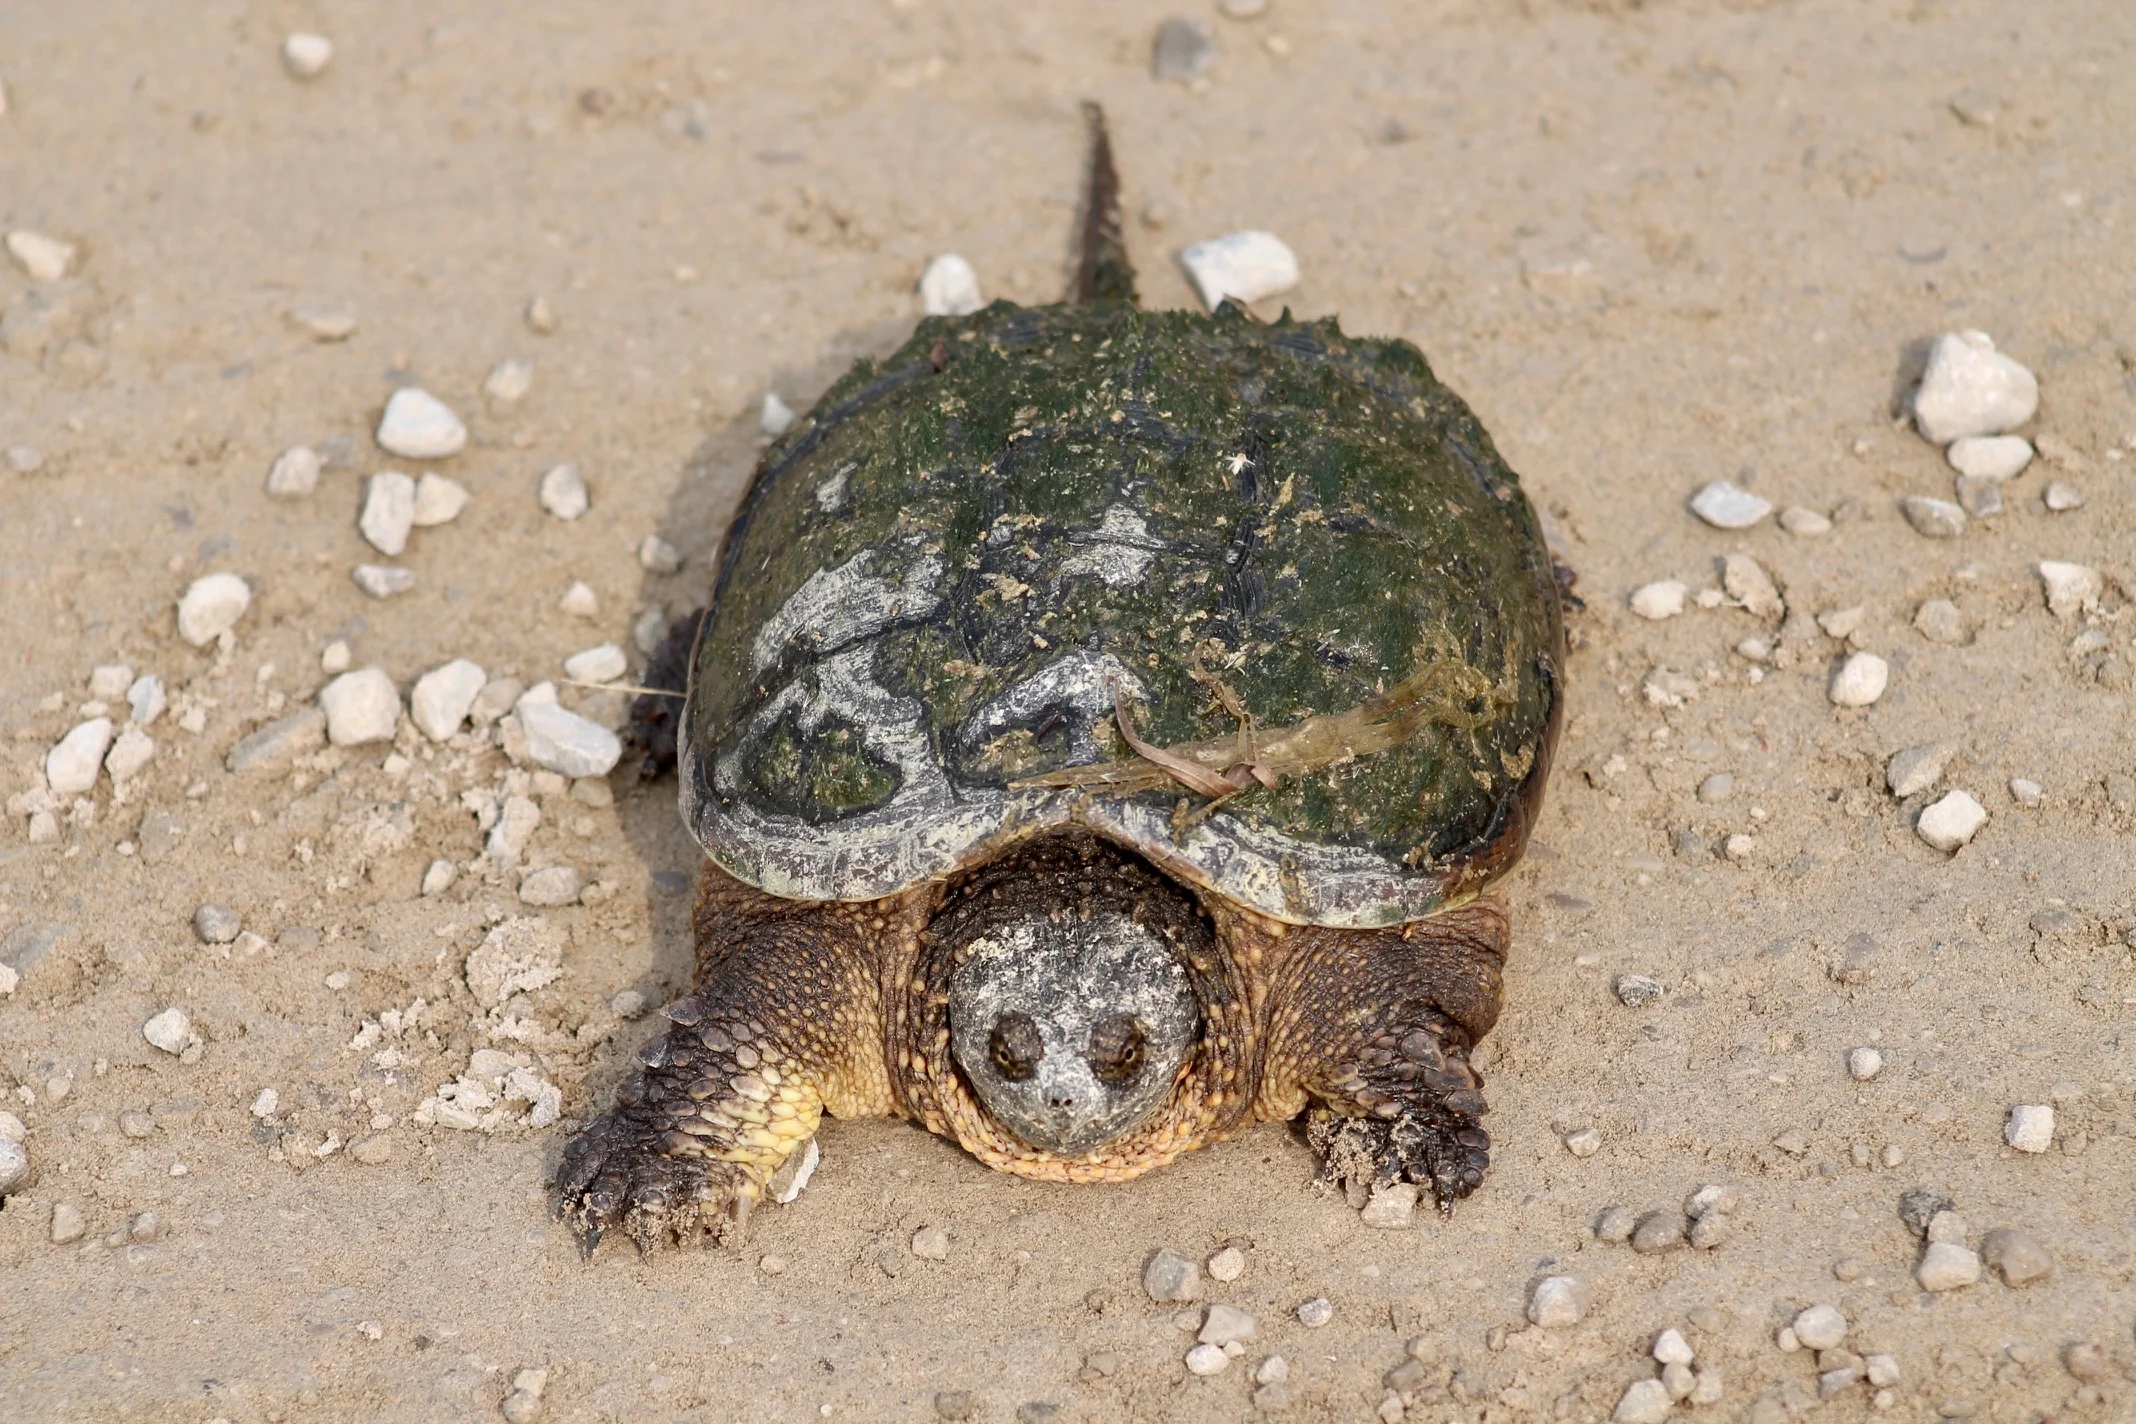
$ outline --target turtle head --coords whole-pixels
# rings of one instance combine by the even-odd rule
[[[1148,914],[1148,885],[1133,885],[1134,895],[1108,895],[1130,889],[1101,865],[1094,883],[1078,874],[1063,886],[1045,873],[997,885],[1008,892],[984,898],[961,916],[948,997],[951,1054],[973,1092],[998,1122],[1031,1147],[1061,1157],[1085,1156],[1133,1130],[1167,1102],[1200,1037],[1201,1015],[1188,969],[1164,923],[1170,916]],[[1167,889],[1193,911],[1182,891]]]

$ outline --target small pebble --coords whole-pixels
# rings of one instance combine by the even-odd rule
[[[1681,614],[1685,608],[1687,589],[1681,581],[1665,580],[1644,585],[1631,594],[1630,607],[1638,616],[1655,621],[1661,621]]]
[[[1754,616],[1769,619],[1780,619],[1786,613],[1785,605],[1775,584],[1761,564],[1747,554],[1733,553],[1726,556],[1723,568],[1723,585],[1729,599]]]
[[[622,745],[614,733],[551,702],[522,702],[515,708],[527,740],[527,755],[541,767],[571,778],[606,776],[620,759]]]
[[[1800,506],[1792,506],[1782,512],[1779,518],[1780,526],[1789,533],[1801,537],[1816,537],[1830,532],[1833,526],[1829,518],[1819,512]]]
[[[1280,239],[1267,231],[1245,230],[1189,245],[1180,253],[1180,260],[1208,308],[1213,312],[1228,298],[1248,304],[1289,290],[1299,284],[1300,272],[1294,252]]]
[[[287,499],[304,498],[315,491],[322,469],[322,462],[318,453],[312,447],[299,445],[284,451],[272,462],[266,481],[266,492],[273,497]]]
[[[629,668],[622,650],[612,643],[604,643],[581,651],[564,660],[563,667],[567,677],[576,682],[607,683],[623,678]]]
[[[1679,1402],[1689,1397],[1695,1389],[1697,1377],[1687,1364],[1680,1363],[1664,1364],[1661,1374],[1661,1381],[1672,1399]]]
[[[1687,1239],[1696,1250],[1712,1250],[1734,1238],[1735,1230],[1732,1217],[1724,1211],[1711,1211],[1693,1221],[1687,1233]]]
[[[20,229],[8,233],[5,240],[6,249],[33,281],[44,283],[56,282],[64,278],[76,254],[74,244],[32,230]]]
[[[1669,1210],[1655,1210],[1640,1217],[1631,1235],[1630,1244],[1635,1253],[1654,1254],[1677,1249],[1685,1243],[1686,1220],[1681,1213]]]
[[[1221,1347],[1208,1344],[1196,1344],[1187,1353],[1185,1359],[1186,1369],[1198,1376],[1213,1376],[1225,1370],[1230,1362],[1230,1358]]]
[[[531,872],[520,883],[518,897],[522,903],[535,907],[552,908],[578,903],[584,887],[583,877],[576,868],[568,866],[549,866]]]
[[[1895,1357],[1888,1354],[1872,1354],[1864,1357],[1863,1366],[1866,1377],[1871,1385],[1880,1388],[1894,1386],[1901,1382],[1902,1372]]]
[[[1992,339],[1976,329],[1942,335],[1932,347],[1920,387],[1913,396],[1912,409],[1917,430],[1933,444],[1946,445],[1968,436],[2001,434],[2029,421],[2038,409],[2038,381],[2026,367],[1996,350]]]
[[[1286,1359],[1279,1355],[1271,1355],[1262,1361],[1255,1371],[1254,1378],[1258,1384],[1284,1384],[1289,1378],[1290,1368]]]
[[[1860,1046],[1849,1050],[1846,1059],[1847,1070],[1851,1078],[1859,1082],[1866,1082],[1875,1078],[1881,1071],[1884,1065],[1884,1059],[1880,1050],[1872,1046]]]
[[[2103,594],[2104,582],[2098,570],[2089,566],[2059,561],[2042,561],[2037,566],[2050,612],[2057,618],[2070,618],[2095,606]]]
[[[405,549],[414,520],[415,480],[408,475],[394,470],[371,475],[366,488],[366,498],[359,522],[360,531],[370,544],[388,557],[398,557]]]
[[[153,724],[166,708],[167,702],[163,681],[158,675],[145,674],[135,679],[127,689],[126,696],[130,711],[130,720],[137,726],[146,727]]]
[[[1643,1008],[1659,1001],[1665,995],[1665,988],[1660,982],[1650,977],[1636,974],[1619,974],[1612,983],[1615,996],[1626,1006],[1632,1008]]]
[[[1385,1230],[1406,1230],[1412,1226],[1418,1188],[1414,1183],[1398,1182],[1374,1187],[1359,1214],[1360,1223],[1369,1228]]]
[[[1904,799],[1928,790],[1940,780],[1949,761],[1958,751],[1958,743],[1947,741],[1914,746],[1894,754],[1886,765],[1887,786],[1894,797]]]
[[[2055,1109],[2050,1104],[2014,1105],[2010,1110],[2005,1132],[2006,1142],[2015,1149],[2029,1153],[2045,1153],[2052,1144],[2055,1126]]]
[[[1798,1313],[1791,1323],[1800,1344],[1809,1349],[1824,1350],[1836,1349],[1845,1341],[1848,1331],[1848,1323],[1845,1316],[1835,1307],[1823,1304],[1810,1307]]]
[[[407,459],[441,459],[461,452],[467,443],[467,428],[445,404],[419,387],[402,387],[389,397],[375,436],[380,448]]]
[[[426,471],[416,482],[411,520],[415,527],[433,527],[451,522],[463,511],[470,498],[468,490],[456,480]]]
[[[976,276],[968,261],[958,254],[951,253],[936,257],[929,263],[919,282],[924,314],[930,316],[962,316],[978,311],[984,304]]]
[[[2017,1228],[1995,1228],[1982,1237],[1980,1252],[1983,1263],[1999,1275],[2007,1286],[2015,1287],[2050,1278],[2055,1272],[2055,1263],[2050,1253],[2032,1236]]]
[[[799,415],[775,392],[766,392],[759,411],[759,423],[762,434],[772,439],[777,439],[789,431],[797,421]]]
[[[1731,773],[1722,772],[1709,775],[1701,781],[1696,793],[1697,798],[1702,804],[1717,804],[1729,800],[1733,793],[1735,778]]]
[[[534,362],[521,358],[511,358],[499,362],[491,369],[484,383],[484,393],[487,399],[498,404],[513,404],[524,398],[530,390],[534,373]]]
[[[355,332],[358,326],[358,318],[354,311],[345,307],[307,304],[296,307],[288,313],[288,319],[317,342],[327,344],[345,340]]]
[[[1959,537],[1966,528],[1968,516],[1961,506],[1953,502],[1923,495],[1910,495],[1901,500],[1902,513],[1915,531],[1924,537],[1942,539]]]
[[[1334,1313],[1332,1303],[1326,1297],[1316,1297],[1297,1306],[1294,1313],[1301,1324],[1308,1328],[1319,1328],[1329,1323]]]
[[[204,903],[197,908],[193,921],[194,932],[202,943],[219,945],[231,943],[237,939],[243,928],[241,918],[237,912],[211,903]]]
[[[2031,461],[2035,452],[2030,442],[2019,436],[1969,436],[1953,441],[1945,452],[1948,462],[1959,474],[2000,483],[2021,474]]]
[[[45,781],[53,795],[66,797],[83,796],[94,790],[104,759],[113,742],[114,725],[109,717],[98,716],[77,724],[48,751],[44,760]]]
[[[334,746],[356,746],[393,739],[401,709],[400,698],[391,678],[381,669],[374,666],[343,674],[326,685],[319,694],[319,704],[327,719],[327,740]]]
[[[1970,794],[1962,790],[1953,790],[1921,812],[1915,827],[1918,836],[1933,848],[1948,853],[1954,853],[1968,844],[1988,822],[1988,814]]]
[[[2008,788],[2013,799],[2025,808],[2037,808],[2041,803],[2044,794],[2043,789],[2038,782],[2024,778],[2011,778]]]
[[[11,470],[18,474],[32,474],[43,468],[45,461],[44,453],[35,446],[18,445],[8,447],[5,453],[6,462]]]
[[[950,1421],[967,1421],[977,1409],[979,1401],[968,1391],[938,1391],[934,1398],[934,1408],[940,1418]]]
[[[574,581],[559,600],[558,607],[560,611],[573,616],[590,619],[599,616],[599,599],[594,590],[582,581]]]
[[[1970,475],[1959,475],[1955,482],[1957,502],[1969,517],[1983,519],[2000,515],[2005,507],[2002,495],[2002,485],[1998,481]]]
[[[1238,1279],[1245,1269],[1246,1259],[1243,1252],[1235,1246],[1226,1246],[1211,1256],[1205,1265],[1205,1269],[1210,1278],[1222,1283],[1229,1283]]]
[[[1741,1189],[1733,1184],[1705,1184],[1687,1197],[1683,1205],[1684,1214],[1695,1221],[1716,1213],[1732,1212],[1740,1205]]]
[[[1565,1149],[1577,1158],[1593,1157],[1599,1150],[1603,1142],[1602,1134],[1593,1126],[1578,1129],[1565,1135],[1562,1140]]]
[[[1209,1306],[1197,1337],[1201,1343],[1224,1347],[1253,1338],[1258,1326],[1254,1316],[1242,1309],[1227,1304],[1217,1303]]]
[[[1589,1302],[1586,1284],[1575,1276],[1548,1276],[1537,1282],[1530,1296],[1526,1311],[1528,1320],[1537,1327],[1547,1329],[1564,1328],[1577,1324],[1584,1316]]]
[[[1692,1364],[1695,1360],[1695,1353],[1681,1332],[1672,1327],[1664,1330],[1657,1336],[1651,1350],[1652,1358],[1662,1364]]]
[[[1151,1299],[1158,1302],[1184,1302],[1196,1299],[1200,1293],[1200,1270],[1192,1260],[1169,1248],[1159,1248],[1148,1258],[1142,1276],[1143,1287]]]
[[[1674,1402],[1666,1385],[1659,1380],[1645,1379],[1634,1382],[1627,1387],[1611,1417],[1615,1424],[1662,1424],[1668,1418]]]
[[[433,741],[444,742],[457,733],[466,722],[475,700],[487,682],[487,674],[478,664],[464,658],[454,660],[423,675],[414,685],[409,702],[411,718],[420,730]]]
[[[321,654],[320,660],[321,670],[330,675],[337,675],[347,671],[352,663],[352,653],[347,641],[336,639],[326,645]]]
[[[523,311],[523,316],[528,328],[536,334],[545,335],[553,334],[559,326],[553,307],[545,296],[537,294],[529,299]]]
[[[2066,1348],[2063,1357],[2064,1366],[2070,1375],[2080,1381],[2088,1383],[2104,1378],[2109,1365],[2109,1359],[2104,1349],[2095,1342],[2074,1342]]]
[[[1965,632],[1962,616],[1956,606],[1948,600],[1934,599],[1924,602],[1918,609],[1913,622],[1915,629],[1932,642],[1948,645],[1958,644],[1964,640]]]
[[[1622,1205],[1614,1205],[1602,1211],[1595,1221],[1593,1230],[1597,1240],[1612,1244],[1622,1244],[1630,1239],[1638,1225],[1638,1216],[1629,1208]]]
[[[1213,32],[1207,23],[1195,18],[1173,17],[1163,21],[1157,29],[1152,46],[1152,75],[1160,81],[1187,81],[1197,78],[1209,69],[1217,57],[1217,43]]]
[[[292,76],[304,80],[311,80],[324,73],[331,61],[334,47],[328,38],[314,33],[294,32],[285,38],[282,48],[282,57],[285,67]]]
[[[1742,489],[1725,480],[1715,480],[1700,488],[1689,502],[1692,512],[1712,527],[1727,530],[1737,530],[1752,527],[1767,516],[1772,510],[1771,502]]]
[[[546,511],[556,518],[571,522],[581,517],[591,508],[588,487],[574,465],[565,463],[553,466],[542,475],[538,489],[539,502]]]
[[[1834,675],[1828,689],[1829,700],[1836,706],[1859,708],[1874,705],[1887,690],[1889,679],[1889,665],[1881,656],[1866,652],[1856,652],[1848,657]]]
[[[1827,636],[1836,640],[1845,641],[1859,631],[1865,624],[1867,611],[1865,606],[1857,605],[1848,608],[1831,610],[1818,614],[1816,620],[1819,627]]]
[[[270,1085],[261,1089],[250,1104],[249,1112],[257,1119],[264,1120],[273,1117],[279,1107],[278,1091]]]
[[[655,574],[670,575],[679,571],[682,565],[682,556],[674,546],[657,534],[648,534],[639,546],[636,554],[642,569]]]
[[[142,1035],[147,1042],[161,1051],[174,1055],[182,1054],[192,1038],[192,1027],[188,1016],[174,1006],[152,1017],[143,1025]]]
[[[1981,1264],[1977,1255],[1965,1245],[1947,1242],[1933,1242],[1928,1245],[1915,1271],[1915,1279],[1924,1291],[1937,1293],[1974,1285],[1981,1275]]]
[[[416,584],[414,571],[402,567],[367,564],[359,564],[352,572],[352,581],[364,592],[374,598],[387,599],[409,591]]]
[[[86,1219],[80,1208],[71,1203],[59,1202],[52,1207],[48,1235],[53,1244],[70,1244],[81,1239],[86,1233],[87,1226]]]
[[[0,1134],[0,1198],[4,1198],[11,1192],[25,1184],[29,1178],[31,1165],[26,1151],[19,1141]]]
[[[2082,507],[2085,502],[2084,496],[2078,488],[2064,481],[2054,481],[2047,486],[2042,496],[2045,507],[2052,512],[2065,512]]]
[[[195,580],[177,604],[177,625],[180,636],[192,646],[202,647],[233,627],[249,607],[252,592],[243,579],[234,574],[225,572],[207,575]]]

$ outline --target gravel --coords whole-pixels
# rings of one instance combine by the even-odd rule
[[[1915,826],[1918,837],[1934,848],[1948,853],[1954,853],[1968,844],[1988,822],[1988,814],[1970,794],[1962,790],[1953,790],[1922,811]]]
[[[614,733],[554,703],[521,701],[515,710],[526,737],[527,755],[541,767],[573,778],[606,776],[621,758],[621,743]]]
[[[562,463],[551,467],[541,477],[538,488],[539,503],[548,513],[561,520],[573,521],[587,513],[590,506],[590,493],[584,480],[574,464]]]
[[[1904,799],[1930,789],[1941,778],[1948,763],[1958,750],[1957,743],[1946,741],[1913,746],[1894,754],[1887,764],[1886,772],[1888,788],[1894,797]]]
[[[1655,1254],[1674,1250],[1684,1245],[1687,1222],[1683,1214],[1673,1210],[1662,1209],[1649,1212],[1639,1217],[1630,1237],[1630,1243],[1634,1252],[1641,1254]]]
[[[1672,1327],[1664,1330],[1657,1336],[1651,1350],[1651,1357],[1663,1365],[1674,1364],[1690,1365],[1695,1361],[1695,1353],[1680,1331]]]
[[[1588,1308],[1589,1294],[1585,1283],[1579,1277],[1558,1275],[1543,1278],[1533,1286],[1526,1309],[1527,1319],[1536,1327],[1548,1329],[1565,1328],[1579,1323]]]
[[[1998,435],[2026,423],[2037,410],[2039,395],[2037,380],[2026,367],[1996,350],[1992,339],[1976,329],[1942,335],[1932,347],[1922,381],[1911,402],[1916,428],[1933,444],[1946,445],[1968,436]]]
[[[0,1135],[0,1198],[6,1197],[9,1193],[26,1184],[30,1176],[31,1164],[26,1150],[20,1143],[5,1135]]]
[[[2063,1354],[2064,1367],[2072,1377],[2087,1383],[2104,1378],[2110,1365],[2108,1353],[2096,1342],[2083,1341],[2070,1344]]]
[[[433,741],[444,742],[460,731],[487,680],[485,669],[463,657],[433,669],[417,680],[411,692],[409,704],[411,717],[421,731]]]
[[[403,567],[368,564],[360,564],[352,572],[352,579],[363,592],[377,599],[387,599],[409,591],[415,586],[415,573]]]
[[[1244,230],[1189,245],[1180,253],[1180,260],[1209,310],[1215,311],[1228,297],[1248,304],[1291,289],[1299,283],[1300,273],[1295,254],[1281,239],[1266,231]]]
[[[155,759],[156,743],[133,725],[128,725],[121,729],[104,761],[105,768],[115,785],[127,782],[146,768]]]
[[[281,53],[284,66],[292,77],[307,81],[317,78],[325,72],[333,58],[334,46],[326,37],[311,32],[293,32],[284,39]]]
[[[1834,675],[1828,687],[1828,699],[1836,706],[1857,708],[1873,705],[1883,696],[1889,684],[1889,665],[1881,656],[1866,652],[1855,652],[1844,661]]]
[[[1702,804],[1718,804],[1731,799],[1735,786],[1735,779],[1732,773],[1718,772],[1703,778],[1696,791],[1696,797]]]
[[[1880,1050],[1872,1046],[1860,1046],[1849,1050],[1846,1056],[1846,1066],[1850,1077],[1857,1082],[1866,1082],[1874,1079],[1881,1071],[1884,1065],[1884,1058]]]
[[[2038,782],[2022,777],[2011,779],[2008,786],[2012,798],[2022,806],[2028,808],[2036,808],[2040,805],[2044,795],[2044,790]]]
[[[1360,1223],[1369,1228],[1385,1230],[1404,1230],[1412,1228],[1418,1189],[1414,1183],[1396,1182],[1383,1186],[1375,1186],[1359,1214]]]
[[[410,475],[395,471],[384,471],[370,477],[366,487],[366,497],[359,521],[360,532],[373,547],[389,557],[397,557],[404,552],[413,525],[416,483]]]
[[[1317,1297],[1301,1303],[1293,1311],[1300,1324],[1310,1329],[1316,1329],[1324,1326],[1332,1320],[1334,1311],[1331,1301],[1324,1297]]]
[[[286,499],[306,498],[315,491],[322,469],[321,457],[312,447],[299,445],[284,451],[273,461],[267,476],[265,490],[271,497]]]
[[[378,445],[392,454],[410,459],[441,459],[463,451],[469,437],[465,426],[453,411],[434,396],[419,387],[405,387],[395,391],[388,400],[375,436]]]
[[[950,253],[938,256],[929,263],[918,283],[924,314],[930,316],[962,316],[978,311],[984,304],[976,275],[968,262],[960,254]]]
[[[469,490],[456,480],[427,471],[416,481],[412,514],[413,525],[418,528],[433,527],[451,522],[463,511],[470,498]]]
[[[1592,1157],[1599,1151],[1603,1143],[1602,1134],[1593,1126],[1577,1129],[1564,1135],[1562,1142],[1567,1151],[1579,1158]]]
[[[2004,1134],[2006,1142],[2016,1150],[2036,1154],[2046,1152],[2052,1144],[2055,1127],[2055,1109],[2049,1104],[2014,1105],[2010,1110]]]
[[[193,929],[198,939],[205,944],[223,945],[234,942],[243,930],[242,918],[236,911],[211,903],[203,903],[197,909],[193,918]]]
[[[2071,511],[2082,507],[2086,500],[2080,489],[2065,481],[2055,481],[2048,484],[2042,495],[2042,501],[2047,510],[2058,513]]]
[[[2048,608],[2055,617],[2065,619],[2095,608],[2104,591],[2103,577],[2097,569],[2076,563],[2056,561],[2042,561],[2037,566]]]
[[[1613,991],[1621,1003],[1630,1008],[1644,1008],[1662,1000],[1666,989],[1659,981],[1647,976],[1635,974],[1620,974],[1613,980]]]
[[[1724,559],[1723,586],[1729,598],[1746,611],[1759,618],[1777,620],[1785,615],[1786,609],[1777,587],[1765,569],[1748,554],[1733,553]]]
[[[515,404],[530,392],[534,371],[534,362],[523,358],[508,358],[493,366],[484,383],[484,395],[491,402],[503,405]]]
[[[1221,1347],[1208,1344],[1196,1344],[1185,1355],[1185,1365],[1189,1372],[1198,1376],[1213,1376],[1224,1371],[1230,1363],[1230,1358]]]
[[[226,760],[226,768],[233,773],[278,771],[296,757],[315,750],[324,744],[327,724],[325,713],[317,707],[305,707],[264,725],[235,744]]]
[[[1666,1385],[1658,1380],[1646,1379],[1634,1382],[1626,1388],[1611,1417],[1615,1424],[1662,1424],[1668,1417],[1674,1402]]]
[[[1963,618],[1955,604],[1945,599],[1932,599],[1921,603],[1913,620],[1914,629],[1931,642],[1946,645],[1955,645],[1963,642],[1966,636]]]
[[[775,392],[766,392],[759,410],[759,426],[762,434],[771,439],[777,439],[790,430],[799,418],[797,413]]]
[[[1237,1246],[1226,1246],[1211,1256],[1205,1264],[1205,1269],[1210,1278],[1222,1283],[1229,1283],[1238,1279],[1245,1269],[1246,1261],[1244,1253]]]
[[[1972,518],[1990,518],[2001,514],[2005,508],[2000,481],[1969,475],[1959,475],[1955,482],[1957,501],[1961,508]]]
[[[1197,1338],[1200,1343],[1222,1348],[1236,1341],[1241,1342],[1254,1338],[1257,1327],[1256,1318],[1247,1311],[1228,1304],[1214,1303],[1209,1306]]]
[[[1957,503],[1924,495],[1910,495],[1901,500],[1901,511],[1916,533],[1928,538],[1944,539],[1959,537],[1965,530],[1968,520],[1965,509]]]
[[[458,879],[458,866],[448,859],[436,859],[429,864],[422,879],[419,893],[425,897],[434,896],[449,888]]]
[[[638,547],[637,556],[640,566],[648,572],[664,575],[671,575],[681,570],[683,559],[681,553],[671,544],[658,534],[647,534]]]
[[[1829,533],[1833,526],[1831,520],[1820,512],[1800,506],[1792,506],[1780,513],[1779,520],[1781,527],[1789,533],[1801,537],[1816,537]]]
[[[2055,1263],[2051,1254],[2034,1238],[2020,1229],[2004,1227],[1990,1230],[1982,1238],[1980,1252],[1983,1262],[2000,1277],[2007,1286],[2016,1287],[2051,1278],[2055,1271]]]
[[[1152,49],[1152,75],[1160,81],[1190,81],[1205,73],[1215,62],[1218,52],[1215,35],[1207,23],[1195,18],[1173,17],[1162,21],[1155,34]]]
[[[1644,585],[1634,591],[1630,598],[1630,609],[1639,616],[1654,621],[1661,621],[1681,614],[1685,608],[1687,588],[1681,581],[1665,580]]]
[[[142,1027],[142,1036],[152,1046],[166,1053],[177,1055],[182,1054],[192,1039],[192,1026],[187,1014],[175,1007],[170,1007],[150,1018]]]
[[[252,591],[243,579],[232,573],[222,572],[197,578],[188,588],[177,605],[177,626],[180,636],[192,646],[202,647],[233,628],[249,607]]]
[[[566,674],[573,681],[592,683],[607,683],[623,678],[629,669],[625,654],[614,643],[603,643],[567,657],[562,665]]]
[[[1848,1323],[1845,1316],[1835,1307],[1821,1303],[1801,1311],[1793,1318],[1792,1325],[1798,1340],[1803,1346],[1815,1350],[1832,1350],[1843,1344],[1848,1334]]]
[[[1999,483],[2014,478],[2030,464],[2035,452],[2030,442],[2019,436],[1969,436],[1952,441],[1946,452],[1947,461],[1958,474]]]
[[[44,773],[47,785],[54,796],[71,797],[87,794],[95,787],[103,760],[113,741],[114,725],[108,717],[99,716],[83,721],[72,728],[48,752],[44,760]]]
[[[1938,1293],[1973,1285],[1980,1279],[1981,1263],[1975,1252],[1962,1244],[1947,1242],[1932,1242],[1927,1246],[1915,1271],[1915,1279],[1923,1290]]]
[[[1689,501],[1692,512],[1712,527],[1727,530],[1747,529],[1762,521],[1772,510],[1771,502],[1744,490],[1725,480],[1716,480],[1702,486]]]
[[[87,1230],[86,1218],[79,1207],[69,1202],[54,1203],[51,1214],[48,1232],[50,1241],[55,1244],[70,1244],[83,1238]]]
[[[1597,1240],[1612,1244],[1622,1244],[1631,1238],[1638,1225],[1639,1219],[1630,1208],[1622,1205],[1612,1205],[1601,1212],[1594,1222],[1593,1231]]]
[[[1147,1259],[1142,1276],[1143,1289],[1154,1302],[1183,1302],[1195,1300],[1200,1292],[1200,1270],[1193,1260],[1170,1248],[1159,1248]]]
[[[373,666],[343,674],[330,682],[319,692],[319,704],[325,715],[327,739],[334,746],[347,747],[392,740],[401,710],[399,695],[391,678],[380,668]]]
[[[586,582],[574,580],[558,600],[558,610],[570,616],[591,619],[599,615],[599,600],[595,591]]]
[[[577,903],[584,887],[583,877],[576,868],[568,866],[549,866],[531,872],[520,883],[517,896],[522,903],[536,907],[553,908]]]
[[[943,1228],[929,1225],[917,1229],[910,1238],[909,1249],[912,1255],[919,1259],[938,1262],[947,1260],[949,1252],[949,1238]]]
[[[545,296],[537,294],[529,299],[523,311],[523,317],[529,329],[538,335],[552,335],[558,328],[558,322],[553,306]]]
[[[5,240],[6,249],[31,279],[41,283],[58,282],[66,276],[76,254],[75,244],[33,230],[19,229],[8,233]]]
[[[146,727],[152,725],[167,707],[165,686],[161,677],[153,674],[145,674],[135,679],[127,690],[126,697],[130,711],[130,720],[137,726]]]

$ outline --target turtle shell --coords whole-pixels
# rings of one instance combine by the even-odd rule
[[[1537,810],[1560,717],[1563,634],[1556,574],[1533,510],[1477,420],[1406,341],[1345,338],[1334,321],[1260,323],[1228,304],[1214,316],[1106,305],[1030,308],[1000,302],[968,317],[930,319],[887,361],[858,363],[763,459],[730,532],[693,663],[681,753],[683,812],[700,844],[728,872],[775,895],[807,900],[876,899],[987,858],[1012,841],[1073,822],[1127,846],[1186,881],[1287,922],[1363,927],[1418,919],[1469,896],[1513,865]]]

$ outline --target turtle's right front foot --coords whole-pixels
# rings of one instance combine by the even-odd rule
[[[618,1088],[616,1111],[590,1124],[566,1146],[556,1179],[556,1212],[578,1236],[582,1251],[589,1257],[604,1234],[619,1229],[646,1252],[666,1242],[689,1243],[708,1236],[723,1242],[740,1231],[758,1186],[742,1164],[705,1155],[708,1144],[691,1135],[682,1121],[664,1109],[644,1074],[634,1074]]]

